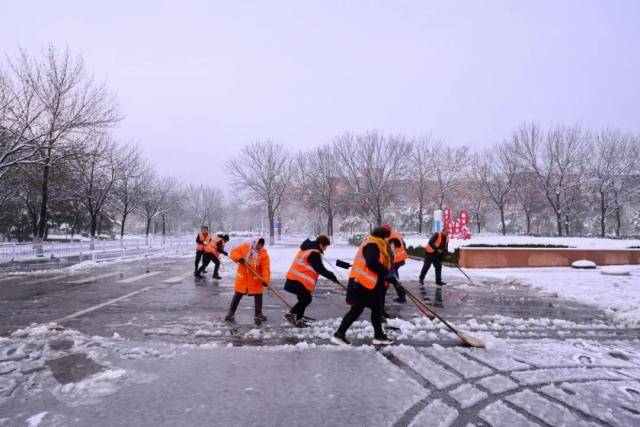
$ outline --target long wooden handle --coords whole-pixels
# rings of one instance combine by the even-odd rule
[[[245,262],[244,265],[254,276],[260,280],[262,284],[268,288],[271,291],[290,309],[292,308],[292,305],[286,301],[282,295],[259,275],[249,264]],[[240,263],[229,256],[229,257],[234,263],[239,264]]]
[[[441,321],[446,326],[455,333],[458,333],[458,331],[436,312],[428,306],[416,295],[410,290],[406,286],[400,285],[406,291],[408,295],[410,295],[415,302],[417,302],[426,310]]]

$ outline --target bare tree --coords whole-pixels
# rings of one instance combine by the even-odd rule
[[[430,193],[428,186],[432,181],[431,170],[429,166],[430,162],[429,160],[435,151],[435,144],[430,134],[417,138],[417,140],[413,145],[410,170],[411,176],[412,188],[418,203],[418,234],[423,232],[424,213],[426,206],[427,198]]]
[[[640,154],[640,147],[636,139],[612,129],[606,129],[592,136],[589,145],[589,161],[588,170],[591,187],[599,207],[600,233],[601,237],[606,237],[606,219],[618,212],[622,206],[633,204],[640,202],[640,181],[633,179],[632,175],[637,172]],[[616,228],[616,234],[619,234],[619,224]]]
[[[489,200],[486,191],[484,190],[479,170],[480,168],[480,156],[477,154],[472,157],[470,166],[467,168],[463,183],[459,191],[460,197],[469,214],[475,223],[478,234],[481,232],[484,209]]]
[[[236,189],[247,194],[252,201],[263,204],[267,211],[269,223],[269,230],[270,244],[275,243],[274,231],[276,215],[284,200],[284,196],[291,176],[290,156],[283,146],[269,140],[257,141],[242,147],[240,154],[226,163],[233,184]]]
[[[175,178],[164,177],[166,178],[153,178],[143,194],[140,202],[137,211],[145,222],[145,231],[148,244],[149,235],[151,230],[151,226],[155,220],[175,208],[169,203],[180,184]]]
[[[434,145],[428,160],[428,167],[430,171],[431,177],[435,184],[435,193],[438,208],[443,209],[447,197],[452,198],[453,194],[460,190],[460,186],[468,168],[471,162],[471,158],[468,147],[464,146],[454,147],[447,145],[442,141],[440,141]]]
[[[143,156],[139,148],[135,145],[129,145],[124,147],[120,152],[120,168],[119,179],[114,183],[113,190],[113,196],[109,205],[121,216],[120,233],[121,244],[123,240],[126,221],[129,215],[137,210],[153,176],[153,171],[149,163]]]
[[[525,224],[526,234],[531,234],[531,228],[534,215],[545,210],[545,201],[543,191],[540,186],[539,182],[534,173],[521,168],[514,179],[513,191],[516,200],[525,216]]]
[[[554,128],[544,135],[537,124],[524,124],[514,133],[513,140],[515,152],[529,170],[533,172],[538,180],[549,204],[556,216],[557,232],[559,236],[563,236],[563,223],[568,224],[567,216],[570,208],[570,204],[567,196],[580,185],[580,167],[584,163],[585,147],[585,137],[579,126],[561,126]]]
[[[478,177],[482,186],[482,190],[486,192],[490,201],[495,205],[499,212],[501,224],[502,234],[506,236],[505,211],[518,169],[517,158],[513,155],[512,148],[508,143],[501,143],[495,145],[483,153],[478,160],[478,165],[477,169]]]
[[[70,186],[67,190],[73,197],[80,201],[86,210],[90,220],[90,234],[92,241],[96,234],[98,219],[112,194],[115,183],[120,179],[122,171],[121,156],[115,143],[106,134],[98,134],[87,139],[81,146],[76,148],[79,155],[74,156],[69,163],[74,180],[74,185]]]
[[[190,184],[185,188],[185,204],[186,214],[192,226],[198,228],[203,225],[207,225],[211,228],[222,223],[224,216],[224,195],[221,189],[213,186],[209,186]]]
[[[88,132],[99,132],[112,126],[121,119],[115,99],[107,90],[104,84],[97,84],[91,75],[87,73],[81,57],[72,57],[68,49],[59,54],[51,44],[40,60],[31,57],[22,50],[11,66],[19,81],[27,81],[43,111],[29,126],[30,134],[36,137],[38,161],[42,168],[40,211],[37,233],[38,240],[44,238],[47,220],[51,169],[67,155],[67,144],[84,136]]]
[[[34,134],[34,125],[43,113],[43,107],[36,95],[35,89],[26,76],[15,72],[11,75],[0,68],[0,180],[11,168],[23,164],[36,162],[37,146],[36,142],[42,135]]]
[[[354,136],[347,133],[335,139],[334,146],[336,155],[340,169],[341,176],[346,185],[349,199],[353,201],[364,218],[370,218],[377,224],[381,224],[384,218],[385,210],[398,198],[397,185],[403,181],[407,176],[412,146],[403,136],[385,136],[376,131],[371,131],[361,135]]]
[[[331,145],[324,145],[308,153],[300,153],[294,162],[297,187],[303,204],[308,208],[322,212],[326,217],[327,234],[333,237],[334,227],[334,219],[339,207],[341,200],[338,186],[340,181],[335,154]]]

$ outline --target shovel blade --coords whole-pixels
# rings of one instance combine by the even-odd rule
[[[458,330],[457,335],[465,344],[466,344],[472,347],[479,348],[485,348],[485,343],[482,341],[478,339],[464,333]]]

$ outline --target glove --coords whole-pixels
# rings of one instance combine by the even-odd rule
[[[228,257],[229,256],[227,252],[223,251],[219,252]]]
[[[241,258],[237,261],[239,264],[246,265],[246,260],[244,258]]]
[[[333,282],[338,283],[338,280],[336,276],[333,272],[328,272],[327,276],[327,280],[328,279]]]

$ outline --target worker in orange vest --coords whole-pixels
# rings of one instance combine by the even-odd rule
[[[298,301],[284,317],[289,322],[298,327],[306,327],[308,326],[304,320],[304,314],[306,307],[312,302],[312,293],[314,289],[319,275],[337,283],[338,281],[334,273],[326,269],[322,261],[322,255],[331,243],[329,237],[322,235],[318,235],[314,241],[307,239],[302,243],[286,275],[286,281],[284,287],[286,291],[296,295]]]
[[[219,234],[208,243],[204,245],[203,264],[197,272],[195,277],[201,278],[204,271],[210,262],[213,262],[215,266],[214,268],[213,279],[219,280],[222,278],[218,275],[220,264],[220,255],[223,254],[229,256],[225,250],[225,244],[230,240],[228,235]]]
[[[386,281],[397,282],[396,278],[391,273],[391,255],[388,250],[387,239],[390,235],[389,231],[382,227],[376,227],[360,246],[358,250],[350,272],[346,301],[351,307],[343,318],[337,331],[330,340],[334,343],[345,346],[351,345],[346,336],[347,329],[359,318],[365,308],[371,309],[371,320],[374,330],[373,345],[385,345],[392,344],[393,340],[386,336],[382,327],[382,294],[384,290]]]
[[[238,264],[237,269],[237,274],[234,286],[234,293],[225,320],[231,322],[235,320],[234,316],[240,301],[244,295],[249,295],[254,297],[254,318],[256,322],[262,322],[268,319],[262,314],[262,307],[264,287],[263,282],[270,283],[270,258],[264,246],[265,242],[264,238],[255,238],[251,241],[240,245],[233,249],[230,254],[230,258]]]
[[[406,245],[401,235],[397,232],[392,230],[388,224],[387,226],[391,234],[388,240],[393,253],[393,260],[391,272],[399,281],[399,271],[400,267],[404,266],[405,262],[408,258],[408,254],[406,250]],[[406,297],[404,289],[400,286],[394,285],[397,295],[394,301],[400,303],[406,303]]]
[[[442,262],[448,250],[449,235],[447,230],[442,230],[444,231],[434,233],[425,247],[425,252],[424,263],[419,278],[419,283],[423,286],[425,277],[432,263],[435,269],[436,284],[442,286],[447,285],[441,280]]]
[[[204,253],[204,245],[208,244],[212,240],[210,235],[208,226],[202,226],[201,229],[196,238],[196,254],[195,263],[194,276],[198,277],[199,266]]]

